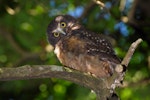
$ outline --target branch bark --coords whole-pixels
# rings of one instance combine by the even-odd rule
[[[81,73],[77,71],[74,71],[70,69],[67,72],[65,68],[61,66],[51,65],[25,65],[15,68],[4,68],[6,67],[0,68],[0,81],[4,81],[19,80],[31,79],[42,78],[58,78],[68,80],[77,84],[84,86],[93,90],[97,92],[100,91],[106,91],[107,89],[106,85],[102,79],[98,79],[89,75]],[[106,96],[107,98],[108,94],[101,92],[102,95],[103,93],[103,97]],[[107,93],[109,93],[108,90]]]
[[[0,68],[0,81],[20,80],[30,79],[41,78],[59,78],[63,79],[68,80],[75,83],[86,87],[92,90],[94,90],[97,95],[97,100],[117,100],[120,98],[112,99],[114,98],[113,94],[111,94],[110,90],[113,83],[115,85],[114,89],[117,87],[115,86],[119,86],[118,84],[114,82],[110,84],[107,83],[107,79],[102,78],[102,79],[94,77],[90,75],[78,72],[71,69],[67,70],[63,67],[62,66],[50,65],[24,65],[26,66],[22,66],[15,68],[6,68],[4,67]],[[142,41],[142,39],[139,39],[133,43],[132,44],[129,49],[125,57],[120,65],[122,64],[126,66],[128,66],[130,60],[134,52],[137,47]],[[120,75],[117,81],[119,81],[121,83],[123,81],[125,73],[125,71],[120,72]],[[109,97],[111,98],[108,98]]]

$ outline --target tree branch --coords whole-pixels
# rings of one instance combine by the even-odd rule
[[[99,6],[104,8],[105,6],[105,4],[99,0],[93,0],[93,2],[94,2],[99,5]]]
[[[116,80],[118,81],[114,82],[113,86],[114,84],[114,88],[119,87],[121,86],[124,79],[125,73],[129,63],[132,57],[135,50],[142,41],[142,40],[140,37],[139,39],[132,43],[129,49],[128,50],[128,51],[125,56],[120,65],[117,65],[115,70],[118,72],[120,72],[120,74],[118,78]]]
[[[58,78],[68,80],[80,85],[84,86],[93,90],[97,92],[97,91],[106,91],[107,89],[106,85],[102,79],[98,79],[89,75],[85,74],[75,71],[73,71],[69,69],[71,71],[66,71],[63,66],[49,65],[24,65],[26,66],[22,66],[15,68],[0,68],[0,81],[4,81],[17,80],[34,79],[39,78]],[[105,93],[106,97],[110,94],[108,94]],[[109,93],[108,90],[107,93]],[[102,95],[103,92],[101,92]]]
[[[86,87],[92,90],[94,90],[97,95],[97,99],[100,100],[114,100],[111,93],[110,90],[112,87],[112,85],[116,85],[114,87],[115,90],[116,86],[120,86],[116,83],[116,80],[114,81],[113,79],[113,82],[108,82],[108,78],[97,78],[90,75],[79,72],[71,69],[67,70],[63,67],[62,66],[50,65],[24,65],[26,66],[22,66],[15,68],[4,68],[6,67],[0,68],[0,81],[20,80],[28,79],[43,78],[59,78],[63,79],[68,80],[75,83]],[[139,39],[133,43],[132,44],[129,49],[121,64],[128,66],[128,64],[135,50],[139,44],[140,43],[142,42],[142,39]],[[123,81],[125,73],[125,71],[121,71],[120,74],[119,78],[117,80],[118,81],[120,82]],[[118,96],[115,100],[117,100],[119,99]],[[111,98],[108,98],[109,97]]]
[[[127,67],[130,61],[133,54],[135,50],[142,41],[142,39],[140,37],[139,39],[132,43],[130,47],[123,60],[121,63],[121,64],[126,66]]]

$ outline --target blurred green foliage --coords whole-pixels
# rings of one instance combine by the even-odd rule
[[[110,11],[110,12],[100,9],[99,5],[92,4],[92,0],[74,0],[30,0],[32,1],[14,0],[11,1],[7,0],[1,0],[0,3],[0,63],[0,67],[15,67],[20,66],[26,64],[51,64],[60,65],[60,64],[53,52],[51,46],[47,43],[46,31],[48,23],[53,19],[53,17],[59,14],[69,14],[77,18],[80,18],[80,22],[87,28],[91,30],[96,32],[105,34],[113,38],[113,42],[114,48],[118,56],[122,59],[126,53],[131,43],[140,37],[133,28],[120,20],[123,13],[119,9],[119,3],[112,0],[103,0],[106,4]],[[23,80],[4,82],[0,82],[0,100],[96,100],[96,95],[90,90],[83,87],[64,80],[58,79],[38,79],[34,80]],[[125,79],[125,87],[117,89],[117,92],[122,100],[150,100],[149,89],[150,91],[149,79],[150,81],[150,64],[148,66],[149,46],[146,40],[138,47],[129,65],[127,73]],[[88,5],[92,5],[89,12],[84,12],[87,9]],[[80,17],[84,13],[85,16]],[[132,5],[128,5],[129,7]],[[147,27],[144,28],[147,29]]]

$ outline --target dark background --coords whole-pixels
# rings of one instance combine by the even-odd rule
[[[69,14],[79,19],[79,20],[86,28],[101,34],[104,34],[108,36],[113,45],[117,55],[122,59],[125,55],[131,43],[137,39],[142,37],[143,41],[141,45],[137,48],[129,65],[127,73],[125,78],[123,87],[116,90],[121,100],[150,100],[150,94],[149,96],[150,88],[150,45],[150,33],[150,0],[102,0],[105,4],[107,9],[102,9],[91,0],[32,0],[28,1],[22,0],[0,0],[0,67],[18,67],[26,64],[35,65],[49,64],[61,65],[54,54],[51,46],[47,43],[46,30],[49,23],[56,15],[63,14]],[[53,78],[51,79],[45,79],[23,80],[4,82],[0,82],[0,100],[96,100],[96,95],[88,89],[70,82],[68,81]]]

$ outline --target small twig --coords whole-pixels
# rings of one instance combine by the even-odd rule
[[[91,0],[94,2],[98,5],[99,5],[100,8],[104,10],[103,11],[109,14],[110,13],[108,8],[106,7],[104,3],[99,0]]]
[[[132,43],[129,49],[128,50],[128,51],[125,56],[120,65],[116,66],[117,69],[116,70],[121,74],[118,76],[119,77],[115,79],[114,84],[112,84],[113,88],[116,89],[114,88],[122,86],[121,82],[122,83],[123,82],[126,71],[126,70],[123,69],[127,69],[129,63],[135,50],[142,41],[142,40],[140,37],[139,39]]]
[[[142,39],[140,37],[139,39],[132,43],[129,49],[128,50],[128,51],[125,56],[121,63],[121,64],[126,66],[127,67],[130,61],[133,54],[135,50],[142,41]]]
[[[105,8],[105,4],[99,0],[93,0],[95,3],[104,8]]]

